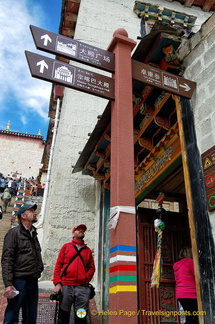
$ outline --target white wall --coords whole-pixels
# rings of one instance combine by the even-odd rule
[[[45,214],[43,240],[42,244],[45,263],[46,268],[44,272],[43,278],[48,279],[50,278],[59,249],[63,243],[71,240],[71,228],[80,223],[84,223],[88,226],[89,230],[86,235],[86,242],[95,252],[97,251],[98,223],[98,203],[100,199],[100,187],[94,179],[88,176],[84,176],[80,173],[72,174],[72,165],[75,165],[79,156],[79,151],[81,151],[89,138],[88,133],[92,132],[97,121],[97,116],[103,113],[108,101],[79,91],[69,89],[65,89],[65,94],[62,106],[51,171],[51,178],[50,187]],[[140,21],[133,11],[133,3],[128,0],[126,5],[118,1],[83,1],[81,3],[75,35],[75,39],[105,49],[107,48],[112,39],[112,35],[117,28],[124,27],[130,31],[128,35],[136,38],[139,33],[139,27]],[[82,67],[90,70],[92,68],[82,65]]]
[[[11,175],[17,171],[18,173],[17,177],[22,177],[29,178],[33,176],[35,179],[39,175],[39,171],[42,166],[41,162],[44,148],[43,140],[42,139],[27,137],[19,136],[19,133],[15,133],[14,135],[4,134],[0,134],[0,150],[1,154],[0,171],[5,176]]]

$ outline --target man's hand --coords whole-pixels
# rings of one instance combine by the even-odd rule
[[[62,292],[62,287],[61,283],[60,283],[56,284],[56,285],[54,289],[54,293],[58,294],[61,290]]]
[[[15,297],[13,296],[12,295],[12,291],[16,290],[17,289],[13,286],[10,286],[6,287],[4,295],[6,298],[11,299]]]

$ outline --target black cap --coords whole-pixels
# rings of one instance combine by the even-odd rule
[[[19,219],[21,215],[22,214],[27,210],[33,208],[35,211],[37,208],[37,204],[33,204],[35,205],[24,205],[21,207],[19,209],[16,213],[18,217]]]

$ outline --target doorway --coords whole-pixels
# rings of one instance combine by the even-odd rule
[[[157,233],[154,228],[154,221],[158,216],[155,209],[142,208],[138,208],[137,217],[137,221],[138,235],[137,239],[138,245],[138,280],[139,294],[140,324],[161,324],[180,323],[180,320],[178,316],[169,315],[169,312],[178,310],[175,294],[175,283],[173,269],[173,265],[177,260],[180,249],[185,246],[190,246],[190,235],[189,231],[188,218],[186,213],[176,212],[166,212],[165,216],[161,219],[165,222],[165,230],[163,231],[162,246],[162,254],[161,254],[163,263],[162,270],[162,277],[159,288],[151,287],[151,277],[153,268],[153,264],[156,251],[157,239]]]

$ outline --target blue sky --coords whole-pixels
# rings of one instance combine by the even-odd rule
[[[0,1],[0,90],[0,129],[4,130],[8,121],[10,121],[10,131],[32,134],[36,135],[40,129],[42,136],[46,137],[49,119],[48,118],[48,113],[51,90],[51,83],[36,79],[31,77],[24,51],[27,50],[43,55],[47,54],[36,50],[30,30],[28,25],[33,25],[53,32],[58,33],[60,21],[62,0],[21,0],[17,1],[11,0]]]

